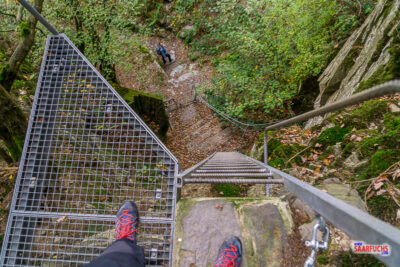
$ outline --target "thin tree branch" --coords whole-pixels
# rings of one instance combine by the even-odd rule
[[[15,18],[17,17],[13,14],[7,13],[6,13],[1,10],[0,9],[0,14],[8,16]]]

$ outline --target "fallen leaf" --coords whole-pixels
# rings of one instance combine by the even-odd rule
[[[355,138],[355,141],[360,142],[362,139],[363,138],[359,136]]]
[[[67,218],[67,216],[63,216],[59,218],[59,220],[58,218],[56,222],[59,223],[66,220]]]
[[[220,211],[224,210],[223,209],[223,206],[218,204],[214,206],[216,207],[215,208],[219,210]]]
[[[387,192],[387,190],[381,189],[381,190],[377,192],[377,196],[379,196]]]
[[[331,161],[330,159],[326,158],[325,159],[324,157],[323,162],[325,165],[330,165]]]
[[[376,184],[375,182],[373,186],[375,190],[377,190],[381,188],[384,184],[383,182],[377,182]]]
[[[322,145],[318,143],[317,144],[316,142],[315,147],[319,148],[323,146]]]

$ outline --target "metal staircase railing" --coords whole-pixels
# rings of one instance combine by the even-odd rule
[[[276,183],[283,183],[288,190],[312,208],[317,214],[320,221],[316,226],[316,230],[325,231],[326,227],[323,218],[325,218],[331,223],[343,231],[355,240],[361,240],[369,244],[388,244],[391,248],[391,252],[390,256],[373,255],[389,266],[397,266],[400,262],[400,230],[322,191],[286,173],[276,169],[268,165],[267,143],[269,130],[274,130],[300,122],[357,104],[367,100],[386,95],[400,93],[400,80],[395,80],[375,87],[360,93],[354,95],[346,99],[320,108],[292,118],[275,123],[266,127],[264,137],[264,163],[259,162],[244,155],[236,153],[234,157],[218,153],[212,155],[198,164],[178,175],[178,184],[193,183],[266,183],[267,196],[269,193],[269,185]],[[254,167],[243,162],[246,158],[251,162],[256,162],[257,168],[265,169],[272,173],[274,179],[249,179],[239,178],[241,171],[249,171],[245,168]],[[312,253],[304,266],[313,266],[315,258],[316,252],[321,248],[327,249],[327,243],[320,244],[315,240],[306,244],[313,248]],[[203,171],[211,168],[213,173],[219,175],[209,176]],[[222,155],[223,160],[218,159],[214,165],[213,163],[215,155]],[[230,176],[235,176],[235,179],[226,179]],[[235,123],[234,119],[229,121]],[[253,125],[246,125],[247,128]],[[214,107],[214,111],[219,112]],[[202,99],[203,104],[206,101]]]
[[[101,253],[114,239],[114,225],[115,215],[120,205],[126,200],[134,200],[139,210],[141,222],[138,231],[138,244],[143,247],[147,266],[171,266],[176,198],[177,194],[176,177],[179,167],[176,159],[156,136],[64,34],[60,34],[47,24],[54,35],[48,36],[31,113],[2,248],[0,256],[0,266],[80,266],[89,262]],[[38,13],[32,13],[43,20]],[[24,0],[20,2],[30,6]]]
[[[262,163],[237,152],[219,152],[213,154],[205,160],[196,165],[185,172],[178,175],[178,180],[186,184],[193,183],[212,183],[214,184],[219,183],[226,184],[224,183],[245,184],[283,184],[283,179],[273,179],[273,176],[269,168]]]
[[[177,160],[65,36],[60,34],[24,1],[18,0],[55,35],[49,37],[47,43],[30,120],[0,259],[1,266],[49,265],[67,264],[71,266],[82,265],[97,256],[113,239],[113,215],[122,200],[134,198],[142,215],[139,244],[144,245],[147,264],[151,266],[171,266],[172,246],[177,188],[186,183],[261,183],[268,184],[283,183],[287,189],[317,212],[319,218],[323,217],[354,239],[364,241],[370,244],[389,244],[392,250],[390,256],[374,255],[389,266],[397,266],[400,261],[400,230],[318,189],[268,165],[267,144],[267,130],[277,129],[380,96],[400,92],[400,81],[390,82],[355,95],[344,100],[266,127],[264,138],[264,164],[237,152],[225,152],[215,153],[191,168],[179,174]],[[313,253],[306,264],[312,266],[317,249],[325,246],[314,240],[307,245],[313,247]],[[319,219],[315,229],[327,229],[323,219]]]

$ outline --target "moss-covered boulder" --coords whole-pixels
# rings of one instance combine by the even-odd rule
[[[344,124],[348,127],[360,129],[368,128],[371,122],[377,119],[382,119],[389,110],[389,108],[386,101],[376,100],[371,100],[363,103],[361,107],[353,111],[351,115],[344,120]]]
[[[379,174],[383,172],[393,164],[398,161],[400,161],[400,150],[398,149],[388,149],[384,150],[380,150],[373,154],[370,160],[369,165],[366,171],[366,175],[372,177],[378,176]]]
[[[339,142],[343,142],[344,136],[350,132],[350,128],[342,128],[339,126],[334,126],[334,127],[324,130],[314,142],[314,143],[318,143],[322,145],[323,149],[331,145],[334,145]]]
[[[158,126],[154,127],[155,126],[151,127],[159,136],[164,137],[168,131],[169,125],[169,120],[164,103],[161,96],[154,95],[134,90],[117,85],[113,85],[116,90],[121,96],[139,116],[151,125],[150,121],[153,122]]]

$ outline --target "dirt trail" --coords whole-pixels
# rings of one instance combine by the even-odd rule
[[[247,149],[255,135],[249,133],[244,135],[240,132],[236,132],[230,127],[223,127],[217,117],[203,104],[198,102],[194,102],[176,110],[169,112],[171,127],[164,141],[166,145],[177,158],[183,170],[189,168],[214,152],[221,151],[233,151],[239,149]],[[200,84],[209,82],[213,70],[211,66],[205,65],[201,67],[188,59],[189,48],[180,39],[173,35],[162,40],[175,62],[162,66],[168,77],[166,84],[161,91],[165,99],[173,99],[179,104],[185,104],[193,98],[193,92]],[[184,186],[183,195],[192,197],[205,196],[211,196],[210,187],[209,185]],[[149,46],[154,48],[159,41],[158,37],[148,41]]]

